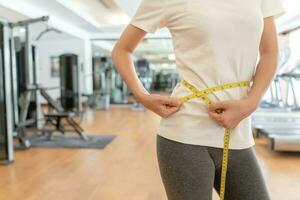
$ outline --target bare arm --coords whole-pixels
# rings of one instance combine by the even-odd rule
[[[260,53],[260,59],[253,79],[253,83],[248,93],[247,98],[240,100],[233,100],[217,102],[208,107],[209,116],[214,119],[217,123],[226,128],[233,128],[237,126],[239,122],[253,113],[256,109],[274,77],[277,67],[278,50],[276,30],[274,19],[273,17],[269,17],[264,19],[264,28],[259,49]],[[214,111],[219,108],[223,108],[224,112],[219,114]]]
[[[146,32],[132,25],[128,25],[128,26],[123,33],[114,48],[112,54],[113,61],[115,65],[117,70],[137,99],[149,109],[163,117],[167,117],[174,113],[178,111],[182,104],[176,99],[159,95],[151,95],[143,86],[137,75],[132,58],[132,54],[137,46],[146,34]]]
[[[256,108],[269,86],[274,77],[277,68],[278,52],[278,44],[276,32],[276,28],[275,23],[273,17],[264,18],[265,24],[260,46],[260,60],[258,64],[256,72],[254,77],[252,86],[248,94],[249,100],[250,98],[253,104]]]
[[[149,94],[148,93],[138,78],[134,65],[134,64],[131,58],[133,52],[137,46],[144,37],[146,34],[146,32],[131,25],[129,25],[125,30],[118,41],[113,50],[112,55],[113,61],[115,65],[117,70],[130,89],[133,93],[138,99],[145,94]]]

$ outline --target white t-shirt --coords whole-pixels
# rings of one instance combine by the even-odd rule
[[[147,32],[154,33],[158,28],[167,27],[171,33],[176,59],[177,70],[181,78],[196,86],[199,90],[223,84],[241,81],[251,81],[255,73],[257,62],[259,46],[263,29],[263,18],[282,14],[284,10],[280,0],[232,0],[226,1],[212,0],[143,0],[142,1],[136,13],[133,17],[130,23],[135,26]],[[223,148],[223,144],[224,128],[219,125],[209,117],[206,108],[206,104],[199,99],[193,99],[185,103],[185,109],[181,109],[176,113],[167,118],[162,119],[158,130],[158,134],[169,139],[184,143]],[[247,148],[254,145],[254,141],[251,128],[251,118],[247,117],[235,128],[231,130],[230,149],[240,149]],[[241,99],[247,96],[250,87],[243,87],[217,92],[208,96],[214,101],[220,101],[234,99]],[[192,93],[178,82],[171,95],[172,97],[179,98]]]

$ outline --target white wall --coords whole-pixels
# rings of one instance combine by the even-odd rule
[[[38,59],[39,64],[38,75],[39,83],[44,87],[55,87],[60,85],[59,78],[55,77],[51,77],[51,56],[58,56],[62,54],[68,53],[77,54],[78,56],[78,60],[80,68],[80,86],[81,92],[87,94],[91,94],[92,90],[92,80],[91,76],[92,68],[92,59],[91,46],[89,41],[87,41],[70,37],[68,38],[64,37],[60,38],[53,38],[44,40],[40,40],[37,45],[38,47],[39,61]],[[50,90],[48,91],[51,96],[56,99],[60,96],[59,88],[55,90]],[[40,101],[45,102],[43,98]]]

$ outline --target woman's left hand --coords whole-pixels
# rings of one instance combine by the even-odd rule
[[[256,103],[255,103],[249,99],[243,99],[241,100],[231,100],[216,102],[208,106],[208,110],[209,116],[217,122],[217,123],[225,128],[229,128],[230,129],[236,127],[240,122],[242,120],[247,117],[253,112],[254,112],[257,107]]]

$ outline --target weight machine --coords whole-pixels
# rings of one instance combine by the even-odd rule
[[[147,91],[151,91],[153,80],[153,72],[150,68],[150,64],[148,61],[144,59],[141,59],[136,62],[136,70],[139,78],[141,82]],[[144,111],[145,109],[143,105],[139,102],[136,101],[133,105],[132,108],[134,110],[140,111]]]
[[[11,29],[9,28],[8,23],[4,20],[0,19],[0,164],[8,164],[14,162],[13,149],[13,134],[12,117],[13,119],[12,113],[12,109],[11,104],[12,100],[11,89],[11,71],[10,62],[11,62],[10,58],[9,41]]]
[[[89,101],[89,106],[94,108],[108,110],[110,106],[110,103],[121,104],[127,104],[128,102],[129,91],[127,86],[115,69],[112,62],[110,58],[104,57],[93,57],[93,95]]]
[[[108,77],[111,69],[112,67],[110,62],[109,62],[107,57],[94,57],[93,60],[93,94],[89,102],[89,106],[98,109],[108,110],[110,106],[110,94],[109,81]]]
[[[78,56],[74,54],[64,54],[60,56],[60,89],[61,93],[60,104],[53,99],[47,92],[45,89],[41,88],[39,90],[44,99],[48,102],[49,109],[47,113],[44,113],[45,123],[43,129],[41,130],[42,136],[47,134],[49,141],[52,137],[53,132],[59,132],[63,134],[68,131],[77,133],[83,140],[88,140],[88,138],[83,132],[83,128],[73,119],[81,115],[81,98],[79,75]],[[55,127],[55,129],[46,129],[51,125]],[[71,127],[72,129],[67,130],[65,126]],[[63,121],[65,122],[63,125]]]
[[[39,136],[39,132],[43,135],[47,134],[51,137],[53,132],[57,132],[65,133],[67,130],[62,127],[66,126],[70,126],[74,132],[78,133],[80,137],[86,140],[88,138],[83,135],[83,130],[73,118],[78,117],[81,113],[81,96],[79,86],[79,73],[78,56],[71,54],[61,55],[60,58],[60,91],[61,93],[60,104],[57,104],[48,94],[45,88],[38,84],[39,83],[37,69],[38,69],[37,50],[36,46],[31,42],[30,31],[30,25],[36,23],[49,21],[49,17],[45,16],[39,18],[26,20],[15,23],[10,23],[10,28],[13,30],[20,27],[25,29],[25,38],[23,42],[21,37],[15,37],[11,34],[11,57],[13,71],[12,75],[13,101],[13,109],[14,115],[13,122],[16,134],[15,135],[19,142],[15,144],[15,149],[26,149],[31,147],[30,138],[26,135],[26,131],[29,129],[34,132],[33,136]],[[54,112],[42,114],[42,110],[40,104],[39,94],[45,98],[50,108],[57,108]],[[44,128],[49,125],[54,125],[55,129]],[[37,39],[40,39],[42,35],[40,34]],[[61,122],[66,120],[66,125]],[[44,120],[45,124],[42,124],[42,120]]]
[[[30,29],[30,25],[37,23],[49,21],[49,16],[44,16],[39,18],[20,21],[13,23],[9,23],[9,27],[11,28],[10,42],[11,62],[11,67],[12,71],[11,76],[12,81],[13,103],[13,111],[14,115],[13,120],[15,135],[19,142],[15,146],[15,148],[20,149],[25,149],[30,147],[30,143],[26,137],[25,132],[28,127],[35,128],[39,128],[40,126],[41,111],[40,104],[38,96],[38,88],[40,87],[38,84],[38,76],[37,69],[38,63],[37,56],[37,48],[31,41]],[[19,37],[14,37],[14,30],[18,28],[22,28],[25,30],[24,35],[25,33],[24,41]]]

